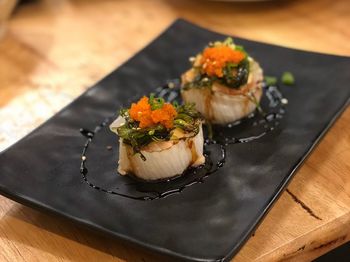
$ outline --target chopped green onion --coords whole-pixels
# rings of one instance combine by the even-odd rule
[[[295,79],[292,73],[290,72],[284,72],[282,75],[281,80],[283,84],[288,85],[294,85],[295,81]]]
[[[234,43],[232,38],[231,37],[227,37],[223,42],[223,44],[228,45],[233,45]]]
[[[152,92],[150,95],[149,102],[150,106],[151,104],[151,109],[154,110],[162,108],[165,102],[163,98],[155,98],[155,96]]]
[[[235,48],[235,50],[245,52],[245,51],[244,47],[240,45],[236,45]]]
[[[277,78],[272,76],[266,76],[265,74],[264,79],[267,85],[276,85],[277,83]]]

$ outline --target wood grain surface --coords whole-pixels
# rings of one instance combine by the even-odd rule
[[[175,19],[182,17],[210,29],[251,39],[302,49],[350,56],[350,4],[348,0],[277,1],[254,3],[222,3],[202,1],[168,0],[90,1],[47,0],[43,1],[28,1],[17,9],[8,24],[6,33],[0,40],[0,150],[4,149],[39,125],[97,81],[151,41]],[[255,233],[232,261],[238,262],[247,261],[309,261],[334,248],[350,239],[350,109],[347,109],[305,163]],[[0,196],[0,261],[165,261],[156,255],[88,231],[70,222],[40,213]]]

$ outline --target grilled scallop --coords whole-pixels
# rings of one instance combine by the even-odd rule
[[[253,112],[259,103],[262,96],[262,91],[263,71],[257,62],[247,55],[243,49],[233,44],[232,40],[227,40],[223,42],[217,42],[208,47],[193,59],[193,67],[183,74],[181,78],[182,82],[182,88],[181,92],[183,100],[187,102],[195,103],[197,110],[208,120],[213,123],[220,124],[225,124],[233,122],[246,116]]]
[[[206,161],[203,155],[203,141],[202,122],[198,113],[191,105],[174,106],[169,104],[158,98],[152,98],[143,97],[137,104],[133,104],[130,109],[122,111],[121,115],[110,125],[111,130],[119,135],[119,161],[118,172],[122,175],[131,174],[139,178],[146,180],[150,180],[167,179],[181,174],[190,166],[194,167],[202,164]]]

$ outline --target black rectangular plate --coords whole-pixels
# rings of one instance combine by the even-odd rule
[[[283,71],[293,71],[297,84],[293,87],[282,87],[282,92],[289,102],[282,126],[260,139],[247,143],[228,146],[226,165],[202,183],[189,187],[181,193],[153,201],[138,201],[97,191],[88,186],[83,180],[79,171],[82,149],[86,139],[78,132],[81,127],[92,129],[107,117],[114,115],[120,106],[137,94],[147,94],[168,80],[177,77],[189,67],[188,57],[199,52],[209,41],[224,39],[223,35],[208,31],[179,19],[148,46],[26,137],[0,154],[0,193],[12,199],[47,212],[58,214],[96,230],[176,258],[193,261],[218,261],[227,260],[236,254],[282,191],[306,157],[348,104],[350,93],[350,58],[307,52],[235,38],[237,43],[245,46],[247,51],[261,64],[267,74],[280,76]],[[115,175],[117,152],[96,147],[101,153],[101,160],[95,153],[99,166],[93,167],[101,170],[101,179],[105,179],[107,171],[109,180],[99,182],[112,185]],[[111,133],[105,132],[101,139],[107,139],[111,145],[117,144],[117,138]],[[105,154],[110,154],[108,164],[104,160]]]

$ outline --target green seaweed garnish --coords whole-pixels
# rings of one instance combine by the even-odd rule
[[[219,79],[219,82],[231,88],[233,88],[237,89],[241,86],[247,83],[249,72],[249,62],[247,58],[246,57],[243,61],[238,64],[231,63],[227,63],[225,67],[223,69],[224,74],[223,78]]]
[[[199,131],[199,127],[202,120],[200,113],[195,109],[195,105],[188,103],[181,105],[174,101],[173,105],[177,113],[177,114],[173,121],[173,128],[168,129],[160,123],[146,128],[139,128],[139,122],[131,119],[128,109],[121,109],[120,114],[125,120],[124,124],[117,128],[117,133],[123,140],[123,142],[131,146],[134,153],[141,153],[141,148],[149,144],[154,141],[168,141],[172,139],[172,133],[177,127],[187,133],[191,133],[191,137],[197,135]],[[165,102],[163,98],[158,98],[151,94],[149,100],[152,110],[160,109],[163,106]],[[141,155],[142,159],[145,160],[145,157]]]

